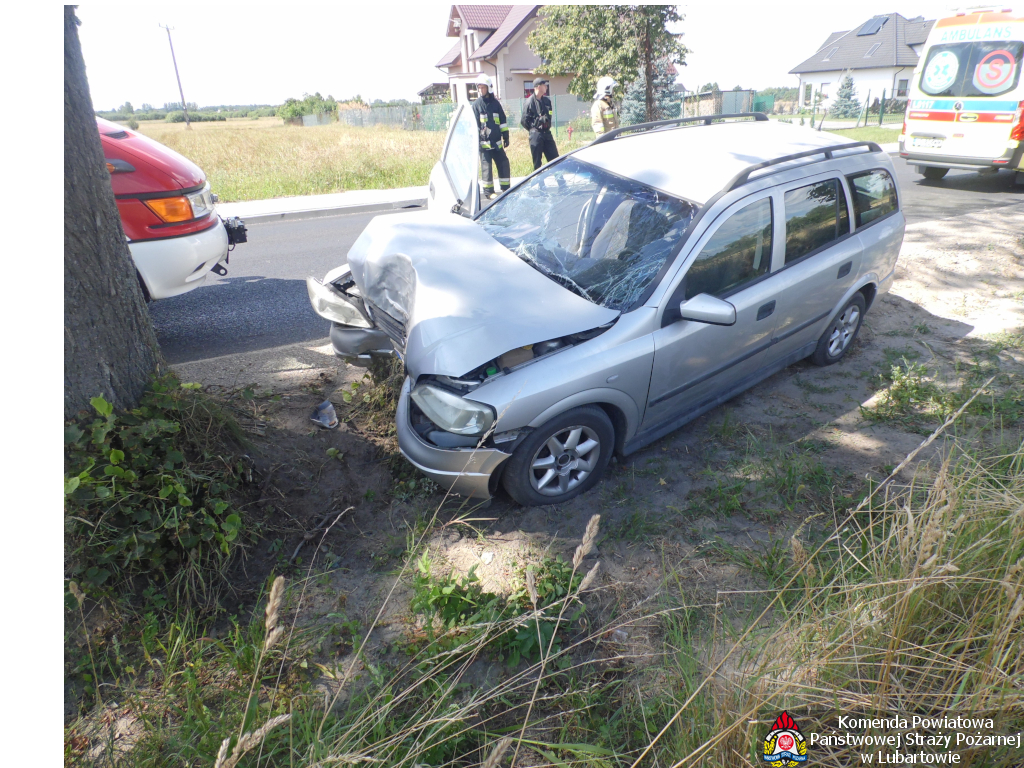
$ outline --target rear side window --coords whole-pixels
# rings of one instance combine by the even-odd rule
[[[713,296],[722,296],[767,273],[770,267],[772,248],[773,226],[771,198],[765,198],[748,205],[730,216],[718,229],[701,251],[687,273],[684,298],[689,299],[703,292]]]
[[[786,218],[786,244],[785,263],[790,264],[850,232],[848,211],[844,191],[837,178],[788,191],[784,195]]]
[[[1019,82],[1024,42],[1003,40],[995,42],[968,42],[931,46],[920,78],[920,89],[929,96],[962,98],[967,97],[997,96],[1013,90]]]
[[[897,210],[898,204],[895,185],[890,175],[885,170],[876,170],[848,177],[853,197],[853,204],[857,228],[864,226]]]

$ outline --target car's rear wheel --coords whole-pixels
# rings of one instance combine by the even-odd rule
[[[932,167],[923,167],[922,174],[926,179],[935,181],[940,180],[945,177],[949,170],[949,168]]]
[[[863,294],[857,292],[843,309],[835,318],[820,338],[811,359],[814,364],[821,366],[831,365],[839,361],[848,351],[856,337],[863,320],[866,304]]]
[[[582,406],[560,414],[532,432],[516,450],[508,461],[502,477],[503,485],[512,498],[523,506],[537,506],[561,503],[585,492],[598,482],[612,455],[615,436],[613,425],[605,412],[597,406]]]

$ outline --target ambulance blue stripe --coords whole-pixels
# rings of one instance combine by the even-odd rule
[[[974,100],[962,100],[963,111],[982,112],[1014,112],[1017,108],[1018,101]],[[915,99],[910,102],[909,110],[952,110],[958,99]]]

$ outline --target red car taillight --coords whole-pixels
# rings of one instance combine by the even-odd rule
[[[1018,103],[1018,107],[1013,118],[1014,124],[1011,130],[1010,135],[1011,140],[1024,141],[1024,99]]]

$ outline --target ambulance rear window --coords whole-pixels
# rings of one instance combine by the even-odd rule
[[[998,41],[953,43],[930,47],[921,75],[920,90],[929,96],[959,98],[997,96],[1013,90],[1019,82],[1024,42]]]

